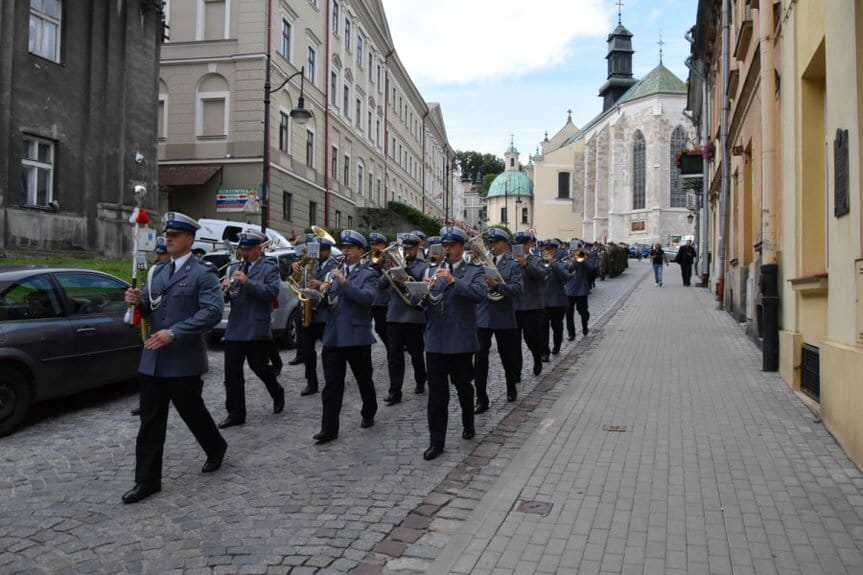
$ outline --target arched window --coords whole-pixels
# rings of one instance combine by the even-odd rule
[[[686,208],[686,192],[683,188],[677,161],[678,155],[685,150],[686,146],[687,134],[682,126],[677,126],[672,133],[670,143],[670,206],[673,208]]]
[[[228,134],[229,128],[230,96],[229,86],[225,78],[217,74],[207,74],[198,83],[197,92],[196,133],[198,137],[207,138],[223,138]]]
[[[646,200],[646,179],[645,162],[646,146],[645,139],[640,130],[637,130],[633,138],[633,191],[632,189],[633,196],[632,209],[644,209]]]

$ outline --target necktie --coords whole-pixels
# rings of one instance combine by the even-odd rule
[[[496,267],[498,265],[500,256],[494,256],[494,263]]]
[[[171,262],[169,277],[170,279],[174,274],[176,270],[176,263],[173,259]]]
[[[247,262],[244,262],[242,269],[243,274],[248,275],[248,272],[250,268],[250,262],[246,261]]]

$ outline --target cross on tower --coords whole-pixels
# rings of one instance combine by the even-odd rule
[[[660,64],[664,63],[663,62],[663,47],[665,43],[662,38],[662,33],[661,30],[659,36],[659,40],[657,43],[659,47],[659,56]]]
[[[622,11],[624,3],[623,0],[616,0],[616,4],[618,8],[618,24],[622,24]]]
[[[511,134],[511,146],[514,146],[514,134]]]

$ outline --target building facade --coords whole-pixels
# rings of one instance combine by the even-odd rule
[[[694,144],[694,127],[684,113],[686,106],[686,85],[661,63],[642,79],[636,80],[632,75],[631,33],[621,24],[608,37],[608,77],[600,92],[603,102],[603,111],[580,129],[572,123],[571,116],[554,137],[543,142],[541,154],[533,158],[535,218],[536,228],[541,236],[567,238],[577,237],[586,241],[673,244],[693,235],[694,225],[689,221],[690,211],[677,160],[679,154]]]
[[[162,48],[160,161],[164,208],[184,209],[196,216],[258,221],[261,216],[242,212],[243,199],[258,192],[262,181],[264,90],[268,43],[271,54],[272,93],[270,117],[271,176],[268,226],[290,234],[314,224],[334,228],[355,227],[357,209],[386,206],[389,201],[401,202],[433,215],[441,214],[454,152],[448,143],[439,106],[426,104],[398,57],[380,0],[273,0],[267,36],[267,0],[171,0],[167,6],[172,39]],[[301,91],[311,119],[302,126],[289,113],[298,106]]]
[[[144,0],[110,3],[93,0],[70,2],[66,0],[6,0],[0,7],[0,203],[0,248],[70,252],[120,256],[131,250],[128,217],[134,205],[133,186],[143,184],[150,190],[144,201],[144,208],[157,208],[156,112],[159,51],[162,34],[162,16],[158,4]]]
[[[534,220],[534,205],[533,184],[526,171],[522,169],[519,161],[520,155],[512,142],[504,154],[505,170],[494,179],[484,200],[486,219],[486,224],[490,226],[505,226],[512,232],[525,231],[533,228]]]

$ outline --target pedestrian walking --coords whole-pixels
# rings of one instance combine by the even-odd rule
[[[388,348],[387,316],[390,299],[390,291],[387,286],[383,286],[378,290],[374,301],[371,308],[375,333],[384,346]],[[369,233],[369,243],[373,254],[381,254],[386,248],[388,244],[386,236],[376,232]],[[379,255],[377,257],[381,260],[373,267],[374,271],[380,273],[383,262]]]
[[[650,254],[655,280],[656,287],[663,287],[663,265],[669,265],[663,249],[660,243],[656,243],[652,248]]]
[[[172,403],[207,455],[201,473],[214,472],[221,467],[228,446],[202,400],[203,374],[207,372],[208,365],[204,334],[221,321],[224,304],[218,278],[190,252],[200,225],[194,219],[177,212],[167,212],[164,217],[167,252],[171,261],[159,265],[144,290],[128,289],[125,296],[126,303],[137,308],[141,314],[151,322],[152,335],[145,341],[138,369],[141,389],[141,421],[136,443],[135,486],[121,497],[124,504],[135,503],[161,491],[162,461],[169,409]]]
[[[588,255],[584,250],[579,249],[570,262],[568,279],[565,287],[565,291],[570,301],[570,309],[575,309],[580,317],[583,336],[587,336],[589,332],[588,322],[590,317],[588,300],[591,288],[591,281],[595,276],[595,272],[589,260]],[[567,327],[568,337],[571,342],[575,337],[574,313],[567,313]]]
[[[680,265],[683,285],[688,287],[691,286],[692,269],[693,265],[697,258],[697,254],[696,250],[692,245],[692,240],[687,240],[686,244],[680,248],[675,261]]]
[[[532,234],[528,232],[518,232],[513,239],[516,244],[523,246],[524,254],[515,258],[516,263],[521,267],[523,275],[523,291],[515,300],[515,306],[517,323],[520,334],[520,338],[524,340],[533,358],[533,372],[536,377],[542,373],[542,358],[544,345],[543,330],[545,322],[545,309],[544,297],[547,275],[547,270],[543,264],[542,257],[535,251],[536,243]],[[517,358],[522,357],[519,352]],[[521,373],[520,366],[517,371]]]
[[[239,244],[242,260],[230,268],[223,281],[223,288],[230,301],[230,312],[224,338],[225,387],[227,416],[218,426],[223,429],[245,424],[246,412],[244,366],[247,361],[253,372],[265,385],[273,401],[273,414],[281,414],[285,405],[285,392],[269,364],[272,342],[271,322],[272,302],[278,295],[281,285],[280,274],[276,263],[271,259],[264,257],[262,245],[267,239],[263,233],[250,229],[239,235]]]
[[[544,349],[543,360],[548,362],[551,354],[559,355],[563,339],[564,321],[568,300],[565,291],[565,286],[569,278],[567,255],[566,250],[560,249],[560,241],[552,239],[543,243],[543,257],[548,270],[548,275],[545,288],[545,310]]]

